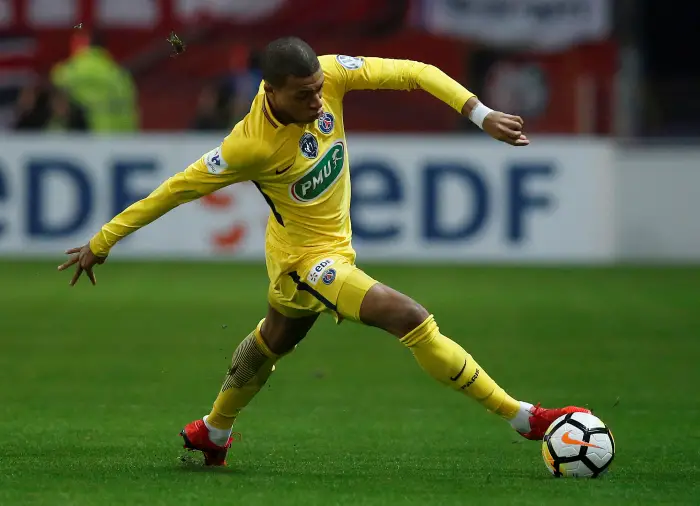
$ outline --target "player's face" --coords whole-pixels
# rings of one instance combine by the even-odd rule
[[[289,76],[284,87],[267,90],[271,93],[276,113],[280,116],[280,120],[284,119],[292,123],[304,124],[311,123],[320,117],[323,112],[322,105],[322,95],[324,80],[323,70],[319,69],[316,73],[308,77],[299,77]]]

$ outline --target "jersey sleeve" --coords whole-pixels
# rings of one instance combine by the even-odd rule
[[[165,181],[148,196],[130,206],[107,223],[101,229],[90,241],[90,248],[95,255],[106,256],[110,250],[118,241],[155,220],[178,206],[214,192],[224,187],[240,182],[250,180],[261,167],[262,157],[262,150],[245,139],[232,134],[224,139],[221,145],[206,154],[183,171],[174,175]]]
[[[328,63],[337,79],[344,84],[344,92],[355,90],[374,90],[378,89],[399,90],[408,90],[422,89],[439,99],[461,113],[464,104],[475,95],[435,66],[415,61],[408,60],[388,59],[373,57],[353,57],[345,55],[334,55],[332,63]]]

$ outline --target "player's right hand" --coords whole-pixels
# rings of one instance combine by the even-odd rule
[[[94,254],[90,248],[89,243],[81,247],[77,247],[69,249],[64,253],[71,255],[68,261],[59,266],[57,270],[62,271],[75,264],[77,264],[75,272],[69,284],[74,287],[84,271],[94,286],[96,283],[96,278],[93,270],[93,266],[102,264],[106,261],[107,257],[101,257]]]
[[[512,115],[497,111],[491,111],[485,118],[483,124],[483,130],[495,139],[509,144],[515,146],[525,146],[529,145],[530,141],[523,133],[523,120],[521,117]]]

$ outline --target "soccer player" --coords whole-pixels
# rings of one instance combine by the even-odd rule
[[[68,250],[70,257],[58,270],[77,264],[71,287],[84,272],[95,285],[94,265],[102,264],[116,242],[180,205],[240,181],[253,181],[271,209],[266,235],[266,262],[269,279],[268,314],[236,348],[230,369],[208,415],[187,424],[181,432],[186,448],[203,452],[206,465],[224,465],[234,421],[267,381],[279,360],[294,350],[323,311],[330,313],[338,323],[344,318],[386,330],[410,349],[419,365],[434,379],[471,398],[510,423],[526,439],[541,440],[549,424],[564,413],[589,410],[575,407],[547,409],[514,399],[495,382],[468,352],[441,332],[432,315],[416,301],[371,278],[354,264],[356,256],[351,244],[350,203],[350,174],[343,118],[343,95],[361,89],[425,90],[471,120],[493,138],[515,146],[528,146],[521,118],[489,109],[474,95],[434,66],[412,61],[338,55],[317,56],[310,46],[296,37],[271,41],[262,55],[263,80],[247,116],[235,126],[224,142],[108,222],[86,245]]]

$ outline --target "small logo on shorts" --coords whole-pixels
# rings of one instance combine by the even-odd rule
[[[315,285],[321,277],[325,269],[334,263],[333,259],[327,258],[317,263],[310,271],[307,277],[308,282]]]
[[[336,277],[336,273],[335,269],[331,268],[324,273],[324,274],[322,278],[322,282],[327,285],[328,285],[332,284]]]

